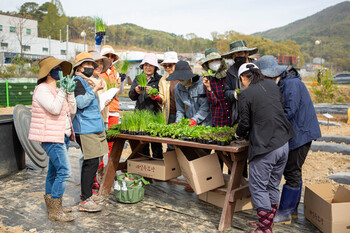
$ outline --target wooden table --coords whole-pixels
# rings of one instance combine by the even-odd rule
[[[132,150],[132,152],[127,159],[131,159],[139,156],[145,144],[152,142],[170,144],[180,147],[187,147],[203,149],[210,149],[215,150],[231,172],[224,203],[219,226],[220,232],[232,227],[232,221],[236,200],[250,195],[248,185],[246,181],[242,176],[245,162],[247,160],[248,146],[248,142],[234,142],[227,146],[221,146],[210,144],[205,144],[168,138],[165,138],[137,135],[119,134],[115,139],[111,153],[99,192],[99,195],[109,195],[112,187],[117,170],[125,170],[127,167],[127,161],[121,163],[120,160],[124,146],[125,141],[128,140]]]

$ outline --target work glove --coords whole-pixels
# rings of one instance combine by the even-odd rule
[[[122,82],[126,79],[127,75],[123,73],[120,73],[121,81]]]
[[[69,75],[67,75],[67,94],[73,94],[76,87],[76,83],[78,82],[74,81],[74,76],[73,78],[69,78]]]
[[[150,96],[151,99],[156,101],[159,102],[160,100],[160,96],[158,95],[155,96],[151,95]]]
[[[63,77],[63,72],[61,71],[59,71],[60,83],[60,89],[65,93],[66,93],[68,82],[67,77]]]
[[[235,133],[234,137],[238,140],[243,140],[244,138],[239,136]]]
[[[103,36],[97,36],[96,34],[95,39],[95,44],[97,45],[101,45],[103,38]]]
[[[190,122],[189,127],[195,126],[196,125],[196,121],[194,119],[190,119]]]

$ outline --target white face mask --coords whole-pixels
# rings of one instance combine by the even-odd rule
[[[217,69],[219,69],[221,65],[221,61],[214,61],[209,63],[209,68],[213,71],[215,72],[219,70]]]

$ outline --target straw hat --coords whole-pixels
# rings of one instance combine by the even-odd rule
[[[113,54],[116,56],[116,60],[115,58],[114,62],[118,60],[119,58],[118,54],[114,51],[113,47],[109,45],[106,45],[102,47],[101,50],[101,54],[102,56],[106,56],[108,54]]]
[[[59,60],[51,56],[43,59],[39,62],[39,71],[38,80],[39,80],[46,77],[54,67],[58,66],[62,69],[63,75],[64,76],[69,75],[72,69],[72,65],[71,63],[67,61]]]
[[[77,55],[75,60],[75,64],[73,68],[74,73],[78,66],[79,66],[84,62],[89,61],[93,63],[93,65],[95,70],[98,66],[98,64],[93,60],[95,59],[93,59],[91,54],[87,52],[81,52],[81,53]]]
[[[111,65],[111,61],[106,57],[105,56],[101,56],[97,51],[89,51],[89,52],[91,55],[94,61],[102,60],[103,62],[103,67],[101,73],[105,73]]]

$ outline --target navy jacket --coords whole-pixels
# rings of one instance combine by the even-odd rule
[[[280,86],[282,94],[284,98],[284,104],[285,108],[284,111],[287,118],[291,123],[296,134],[289,142],[289,151],[293,150],[311,141],[321,137],[321,133],[316,113],[308,91],[305,85],[301,80],[299,73],[293,68],[292,69],[285,71],[281,76]]]

